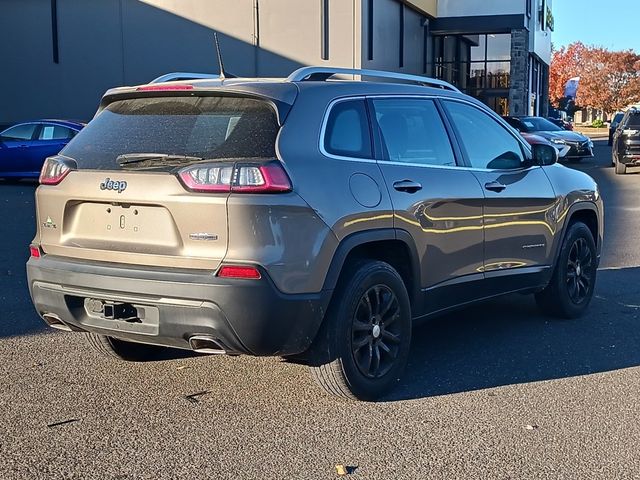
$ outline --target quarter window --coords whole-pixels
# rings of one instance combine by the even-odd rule
[[[33,136],[35,130],[36,124],[22,124],[8,129],[1,134],[2,138],[9,140],[31,140]]]
[[[418,163],[428,165],[441,165],[452,166],[456,164],[449,138],[439,113],[433,101],[425,99],[382,99],[373,101],[376,117],[386,149],[386,158],[392,161],[410,163]]]
[[[514,136],[509,133],[506,129],[486,113],[477,108],[463,103],[451,101],[444,101],[459,138],[461,144],[472,167],[476,168],[497,169],[506,169],[521,168],[524,161],[523,152],[520,144]]]
[[[324,141],[324,147],[327,153],[340,156],[362,158],[372,158],[372,150],[368,119],[365,104],[363,100],[350,100],[335,104],[330,113],[327,123]]]

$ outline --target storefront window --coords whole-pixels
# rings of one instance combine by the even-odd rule
[[[434,72],[437,77],[452,83],[465,92],[480,99],[501,113],[508,110],[508,91],[510,87],[511,33],[501,34],[477,34],[438,36],[434,38]]]
[[[487,50],[486,57],[487,61],[509,61],[511,56],[511,34],[491,34],[487,36]]]

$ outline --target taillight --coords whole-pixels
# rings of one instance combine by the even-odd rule
[[[32,245],[30,247],[30,256],[34,258],[40,258],[41,256],[41,252],[39,247]]]
[[[65,178],[72,169],[68,162],[56,157],[48,157],[45,161],[43,165],[39,179],[40,184],[47,185],[57,185]]]
[[[184,185],[191,190],[199,192],[228,192],[251,193],[275,193],[288,192],[292,190],[292,185],[282,165],[278,161],[262,164],[238,163],[194,164],[177,172]]]
[[[242,266],[226,265],[219,270],[217,275],[218,277],[229,278],[257,279],[261,279],[261,275],[258,269],[252,266]]]

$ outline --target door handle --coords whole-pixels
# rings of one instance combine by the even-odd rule
[[[420,183],[409,180],[401,180],[403,181],[398,181],[393,184],[394,190],[410,193],[414,193],[422,189],[422,185]]]
[[[496,181],[492,181],[485,184],[485,189],[488,190],[496,192],[501,192],[506,189],[506,185],[500,183],[500,182]]]

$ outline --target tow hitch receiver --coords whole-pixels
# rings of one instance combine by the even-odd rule
[[[85,305],[89,313],[98,314],[105,319],[120,320],[131,322],[141,322],[136,308],[132,304],[118,302],[106,301],[95,299],[87,299]]]

